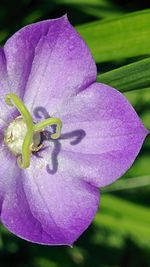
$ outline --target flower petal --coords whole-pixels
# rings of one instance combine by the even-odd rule
[[[2,142],[2,140],[0,140],[0,160],[1,164],[0,177],[0,212],[2,209],[3,201],[8,191],[9,193],[10,188],[13,188],[14,186],[16,173],[19,173],[18,167],[16,163],[16,158],[10,154],[11,153],[7,150]]]
[[[80,177],[96,186],[104,186],[110,184],[126,172],[129,167],[131,166],[137,155],[148,132],[145,128],[132,107],[124,96],[116,90],[104,84],[93,84],[88,89],[81,92],[75,97],[67,101],[54,116],[61,118],[63,124],[61,140],[61,150],[59,158],[59,168],[63,170],[64,174],[74,173],[75,177]]]
[[[44,104],[50,101],[52,97],[65,97],[74,94],[83,89],[96,80],[96,66],[88,48],[82,39],[69,22],[66,16],[64,16],[58,19],[48,20],[29,25],[16,32],[6,43],[3,49],[0,50],[0,78],[1,94],[3,98],[7,93],[12,92],[17,94],[22,100],[25,92],[25,102],[31,112],[33,104],[37,106]]]
[[[3,96],[4,96],[7,91],[9,87],[8,78],[7,73],[6,60],[5,56],[4,51],[1,47],[0,49],[0,87],[1,93],[0,97]]]
[[[32,106],[36,105],[37,106],[42,104],[44,105],[50,102],[51,98],[60,98],[75,94],[81,90],[84,89],[96,80],[96,66],[89,50],[87,46],[80,36],[70,24],[66,16],[64,16],[58,19],[49,20],[38,23],[32,24],[22,29],[13,36],[7,43],[7,56],[13,64],[11,71],[12,76],[19,79],[18,84],[24,88],[25,84],[20,78],[22,73],[22,79],[27,81],[27,77],[29,76],[26,88],[25,97],[24,99],[27,104],[29,109],[31,110]]]
[[[0,105],[1,109],[0,116],[0,124],[6,124],[7,119],[11,118],[13,117],[11,113],[14,113],[14,110],[11,109],[11,112],[10,109],[7,105],[6,106],[5,99],[6,94],[10,92],[9,90],[10,90],[9,80],[7,72],[7,67],[6,60],[5,56],[4,51],[1,47],[0,49]],[[1,125],[0,127],[1,129]]]
[[[31,166],[22,173],[22,175],[16,175],[13,188],[6,193],[2,206],[1,219],[4,225],[11,231],[17,235],[29,241],[43,244],[56,245],[71,245],[90,224],[98,207],[99,201],[99,190],[96,188],[81,180],[68,177],[61,176],[61,173],[54,174],[50,174],[46,167],[49,161],[51,151],[50,150],[43,151],[42,158],[32,157],[31,162]]]
[[[23,35],[23,32],[21,35],[21,30],[16,33],[9,39],[8,40],[4,46],[3,51],[3,60],[5,64],[6,73],[6,77],[3,78],[7,79],[7,85],[5,85],[4,90],[4,94],[12,92],[17,94],[18,96],[22,98],[23,97],[26,85],[31,68],[34,55],[33,43],[37,43],[37,39],[33,35],[32,39],[30,35],[29,41],[26,41]]]

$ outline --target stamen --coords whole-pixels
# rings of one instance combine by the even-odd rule
[[[18,156],[17,161],[19,167],[22,168],[28,168],[30,164],[30,158],[32,150],[32,144],[35,132],[39,132],[44,130],[45,127],[52,125],[56,125],[56,133],[52,134],[51,137],[52,139],[56,139],[60,137],[61,132],[62,124],[61,120],[58,118],[49,118],[43,121],[36,124],[33,124],[33,121],[31,116],[28,110],[24,104],[18,96],[12,93],[8,94],[7,93],[5,100],[6,103],[11,106],[15,105],[16,107],[19,111],[22,117],[22,118],[26,124],[27,128],[27,132],[24,139],[21,150],[22,154]]]
[[[61,120],[58,118],[49,118],[43,121],[38,123],[39,124],[34,125],[34,131],[40,131],[44,129],[46,127],[52,125],[56,125],[56,133],[52,134],[51,137],[52,139],[56,139],[60,137],[61,132],[62,124]]]

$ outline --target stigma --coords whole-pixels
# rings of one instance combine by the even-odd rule
[[[36,124],[34,123],[31,115],[27,108],[22,101],[18,96],[12,93],[6,95],[5,101],[7,105],[11,106],[15,106],[20,113],[20,116],[15,119],[8,126],[4,133],[4,141],[8,148],[17,158],[17,162],[19,167],[22,168],[28,168],[30,165],[30,158],[33,151],[38,151],[41,147],[41,134],[47,126],[56,125],[56,132],[52,134],[51,135],[51,139],[57,139],[59,138],[61,133],[62,123],[60,119],[58,118],[48,118]]]

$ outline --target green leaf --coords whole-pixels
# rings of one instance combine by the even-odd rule
[[[76,8],[89,15],[102,19],[102,18],[106,18],[108,17],[109,19],[116,16],[123,14],[125,12],[122,8],[115,4],[110,2],[109,0],[70,0],[57,0],[57,4],[63,4],[68,5],[71,7]]]
[[[144,124],[147,129],[150,129],[150,95],[150,88],[144,88],[141,90],[129,91],[124,94],[127,98],[129,101],[133,106],[142,120]],[[145,171],[149,169],[149,163],[146,167]],[[149,138],[148,139],[149,141]]]
[[[129,201],[123,200],[117,197],[112,196],[108,195],[102,195],[101,206],[101,212],[97,213],[96,218],[95,216],[94,224],[99,227],[103,227],[106,229],[111,231],[114,236],[118,235],[118,234],[122,236],[123,238],[127,238],[129,237],[133,239],[136,243],[150,247],[150,227],[149,229],[150,222],[150,213],[149,209],[136,204],[134,204]]]
[[[120,17],[112,20],[108,20],[98,21],[79,26],[76,28],[87,43],[93,55],[96,62],[104,62],[109,61],[138,56],[145,55],[150,55],[150,10],[144,10],[146,11],[134,12]]]
[[[65,4],[76,4],[80,5],[84,4],[86,6],[88,4],[96,5],[96,6],[100,4],[103,4],[108,1],[104,0],[91,0],[93,1],[89,0],[57,0],[57,2]]]
[[[102,191],[103,192],[110,192],[124,190],[135,189],[143,187],[148,187],[146,186],[150,187],[150,175],[146,176],[142,176],[131,178],[125,179],[121,179],[118,181],[109,186],[103,188]]]
[[[103,74],[98,75],[97,80],[98,82],[105,83],[115,88],[116,88],[122,92],[126,92],[128,91],[135,90],[143,88],[147,88],[150,87],[150,58],[146,58],[148,59],[141,60],[139,61],[125,66]]]

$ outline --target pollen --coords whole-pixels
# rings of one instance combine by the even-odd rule
[[[25,137],[27,133],[27,126],[21,116],[20,116],[15,119],[15,120],[11,122],[6,130],[5,129],[4,136],[4,141],[8,148],[13,154],[17,156],[22,154],[22,147]],[[38,149],[40,142],[40,134],[41,133],[37,132],[35,133],[34,133],[32,142],[30,148],[31,152],[36,150],[37,149]]]

